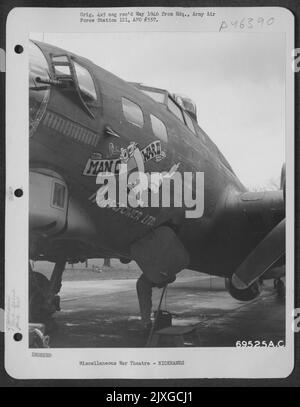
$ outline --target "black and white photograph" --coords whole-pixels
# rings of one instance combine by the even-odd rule
[[[28,129],[17,137],[24,137],[24,183],[8,199],[7,207],[23,200],[22,213],[15,209],[11,221],[22,222],[29,243],[13,250],[11,257],[27,258],[22,267],[22,282],[15,272],[10,278],[8,326],[15,336],[20,332],[33,365],[51,362],[51,373],[69,354],[77,360],[77,367],[66,366],[72,377],[103,374],[108,377],[167,376],[167,368],[177,377],[200,374],[192,360],[207,358],[218,364],[227,352],[235,352],[238,362],[227,368],[231,375],[241,370],[242,377],[260,375],[263,365],[268,376],[286,375],[292,368],[291,309],[293,301],[293,236],[285,230],[293,231],[293,144],[291,75],[287,58],[292,46],[293,18],[286,9],[234,9],[231,14],[214,9],[137,8],[131,9],[72,9],[74,14],[50,11],[48,24],[41,29],[45,16],[34,26],[27,25],[28,36],[22,46],[26,59],[27,91],[21,115]],[[11,140],[7,157],[12,171],[16,135]],[[211,366],[202,366],[200,375],[217,375]],[[26,301],[25,321],[15,310]],[[27,288],[22,299],[16,288],[19,284]],[[253,359],[245,370],[242,360],[246,356]],[[271,370],[276,355],[283,364]],[[15,123],[9,118],[11,133],[16,133]],[[226,365],[218,373],[226,377]],[[10,20],[18,19],[17,12]]]

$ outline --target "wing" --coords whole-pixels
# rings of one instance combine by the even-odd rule
[[[247,257],[238,268],[232,277],[232,282],[237,289],[246,289],[275,265],[278,261],[285,253],[285,219],[284,219],[276,225],[268,234]]]

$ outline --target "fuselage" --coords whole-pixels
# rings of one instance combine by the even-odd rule
[[[230,275],[243,258],[274,225],[275,220],[268,217],[266,205],[262,204],[259,212],[263,220],[255,231],[244,214],[244,201],[240,198],[247,192],[222,154],[195,120],[189,115],[193,127],[189,127],[184,109],[165,91],[163,103],[158,102],[135,85],[125,81],[85,59],[47,44],[35,42],[31,44],[32,50],[30,70],[30,168],[36,186],[45,177],[57,179],[61,186],[57,190],[58,197],[66,194],[66,202],[60,207],[52,204],[46,224],[42,224],[45,218],[42,206],[31,230],[33,238],[32,257],[51,260],[65,252],[69,261],[99,257],[116,257],[130,260],[130,245],[160,225],[167,225],[174,229],[190,255],[190,268],[211,274]],[[120,151],[135,142],[143,153],[145,172],[168,172],[174,164],[179,164],[178,172],[204,172],[204,215],[195,219],[186,219],[184,206],[179,207],[100,208],[95,201],[95,195],[99,187],[96,183],[97,174],[102,171],[117,172],[120,164]],[[274,205],[280,217],[283,212],[280,198]],[[31,197],[31,212],[35,213],[33,197]],[[68,76],[77,80],[68,86]],[[175,107],[177,114],[170,110],[168,103]],[[154,127],[153,116],[159,125]],[[67,84],[62,87],[59,81]]]

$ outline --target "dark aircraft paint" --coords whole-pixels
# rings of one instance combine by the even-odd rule
[[[43,100],[43,108],[35,118],[35,123],[30,139],[30,170],[48,172],[53,171],[65,181],[73,207],[69,205],[64,226],[54,235],[30,231],[31,258],[54,261],[64,254],[70,262],[80,258],[115,257],[130,258],[130,245],[149,233],[149,225],[154,229],[162,225],[167,225],[172,228],[189,253],[190,259],[189,268],[216,275],[231,276],[244,259],[284,216],[284,204],[282,191],[260,193],[260,199],[254,201],[241,199],[246,190],[238,179],[225,158],[195,120],[191,119],[195,130],[195,134],[169,110],[166,104],[157,102],[133,85],[126,82],[89,61],[66,51],[47,44],[36,42],[33,46],[42,52],[49,69],[44,76],[52,83],[43,86],[47,94],[46,98],[41,99],[42,91],[30,89],[30,105],[38,107]],[[100,208],[90,198],[97,190],[95,177],[99,171],[117,171],[120,151],[133,142],[141,146],[146,172],[166,172],[175,164],[180,163],[179,171],[204,172],[204,190],[205,210],[201,219],[184,219],[185,208],[139,208],[137,212],[122,209]],[[77,63],[86,70],[94,85],[96,98],[89,98],[81,89],[76,76],[59,83],[53,64],[53,55],[64,55],[71,64]],[[142,110],[143,125],[136,125],[127,120],[122,109],[122,98],[126,98]],[[163,122],[167,130],[167,140],[157,140],[151,125],[150,114]],[[55,221],[55,212],[47,221]],[[34,69],[29,76],[36,78]]]

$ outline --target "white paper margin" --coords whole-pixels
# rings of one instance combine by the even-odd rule
[[[155,25],[138,25],[130,24],[126,26],[110,24],[85,25],[79,23],[78,13],[90,9],[70,8],[15,8],[9,14],[7,23],[6,124],[6,204],[5,279],[6,311],[12,302],[16,305],[14,319],[18,327],[6,326],[5,343],[5,367],[9,375],[17,379],[70,378],[240,378],[278,378],[286,377],[292,372],[294,365],[294,335],[292,329],[292,312],[294,305],[294,79],[291,67],[294,42],[294,17],[288,9],[277,7],[257,8],[194,8],[195,11],[216,11],[219,17],[208,24],[186,24],[186,22],[169,19]],[[69,32],[160,31],[218,31],[222,19],[239,19],[250,16],[275,17],[277,23],[264,30],[286,33],[286,196],[287,211],[286,232],[286,286],[287,290],[286,311],[286,348],[191,348],[169,349],[150,348],[136,349],[129,348],[65,349],[44,349],[52,354],[52,358],[35,358],[31,356],[33,350],[28,348],[28,169],[28,58],[27,47],[29,34],[33,32],[47,32],[64,33]],[[185,366],[173,366],[121,367],[80,366],[78,361],[111,360],[123,360],[125,356],[126,360],[185,360]],[[17,188],[23,188],[24,194],[22,198],[14,198],[13,191]],[[13,335],[16,331],[23,333],[23,339],[20,343],[13,340]],[[21,55],[13,52],[16,44],[24,45],[24,51]],[[155,10],[168,10],[168,8],[151,8]],[[131,8],[132,12],[142,8]],[[115,7],[112,11],[121,11]]]

